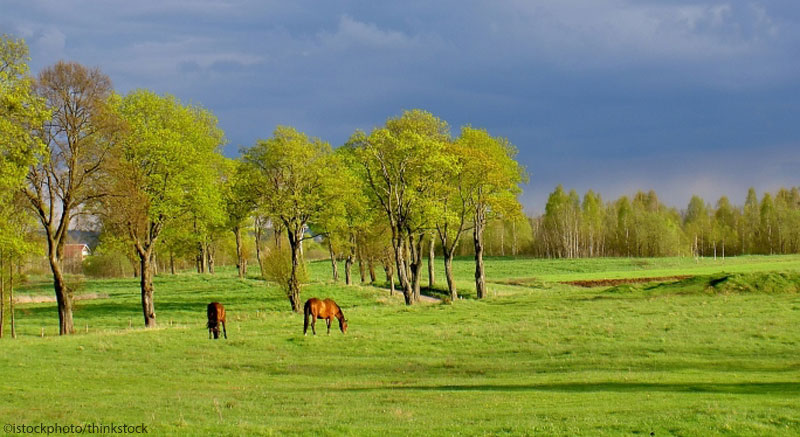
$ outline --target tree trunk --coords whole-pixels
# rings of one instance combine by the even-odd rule
[[[300,238],[298,242],[298,246],[299,254],[300,259],[304,259],[304,248],[303,241],[302,236],[303,238],[304,233],[301,232]]]
[[[170,251],[170,270],[172,275],[174,275],[176,274],[175,267],[174,256],[174,252],[172,251]]]
[[[14,286],[13,265],[13,261],[10,262],[9,277],[9,303],[10,323],[11,335],[12,339],[16,339],[15,309],[14,304]]]
[[[367,262],[369,275],[370,277],[370,284],[374,284],[376,281],[376,275],[374,265],[374,263],[372,259],[368,259]]]
[[[352,281],[352,272],[353,258],[353,254],[351,253],[346,257],[345,262],[345,279],[346,285],[351,285]]]
[[[424,234],[420,233],[417,237],[409,235],[409,246],[411,249],[411,258],[412,260],[411,265],[413,297],[415,302],[420,300],[420,285],[423,265],[422,260],[422,242]]]
[[[505,256],[505,252],[504,239],[505,234],[504,223],[500,221],[500,238],[501,252],[501,256]],[[572,252],[573,251],[572,244],[570,246],[570,252]],[[572,257],[574,256],[569,256]]]
[[[206,258],[204,250],[205,250],[204,242],[197,242],[197,253],[196,257],[197,273],[205,273],[205,266]]]
[[[247,261],[244,255],[242,244],[241,226],[236,225],[233,230],[235,237],[236,248],[237,262],[236,266],[237,266],[238,275],[240,279],[245,279],[247,272]]]
[[[407,276],[408,268],[406,263],[404,251],[405,242],[405,238],[403,238],[401,229],[394,227],[392,229],[392,242],[398,279],[403,292],[406,305],[412,305],[414,300],[413,297],[413,290]]]
[[[386,276],[386,280],[390,285],[390,296],[393,295],[395,290],[394,281],[393,267],[392,267],[391,263],[385,263],[384,265],[384,269]]]
[[[518,242],[517,227],[517,223],[515,219],[513,222],[512,220],[512,255],[515,256],[518,254]]]
[[[473,236],[475,251],[476,271],[475,269],[476,292],[479,299],[485,298],[487,295],[485,280],[483,257],[484,246],[483,237],[483,233],[485,222],[483,211],[477,211],[473,232]]]
[[[54,289],[56,297],[59,315],[59,335],[65,335],[72,334],[74,331],[72,307],[72,299],[63,275],[60,264],[54,256],[51,256],[49,260],[54,279]]]
[[[214,270],[215,262],[214,256],[215,256],[214,250],[214,246],[207,242],[205,246],[206,247],[207,265],[208,273],[213,274],[216,272]]]
[[[434,232],[431,232],[430,237],[429,249],[428,258],[428,271],[429,283],[428,287],[432,289],[435,285],[435,269],[434,265],[435,253],[435,236]]]
[[[264,271],[262,257],[262,247],[261,243],[262,237],[262,232],[261,221],[258,217],[254,221],[254,231],[255,237],[256,255],[261,277],[264,278]]]
[[[300,249],[300,245],[302,237],[302,227],[298,230],[291,230],[287,224],[287,232],[290,246],[291,258],[291,268],[290,277],[288,281],[288,297],[293,311],[298,313],[303,310],[300,300],[300,286],[298,276],[298,271],[300,267],[301,260]]]
[[[412,277],[412,268],[413,258],[412,251],[409,245],[409,237],[403,239],[402,243],[404,258],[404,264],[406,269],[405,274],[407,280],[411,285]],[[412,299],[413,297],[413,289],[412,291]]]
[[[339,277],[338,266],[335,252],[334,252],[330,238],[328,238],[328,245],[330,257],[332,268],[332,275],[334,281],[338,281]]]
[[[359,255],[357,255],[357,259],[360,277],[360,281],[362,284],[366,282],[366,270],[363,258]],[[359,251],[356,252],[359,253]]]
[[[153,297],[154,289],[152,279],[152,248],[139,253],[140,259],[140,282],[142,306],[144,319],[145,328],[152,328],[156,327],[156,315],[154,309],[154,302]]]
[[[455,251],[451,250],[449,251],[445,251],[444,256],[444,261],[446,280],[448,285],[448,289],[450,293],[451,301],[454,302],[458,299],[457,289],[453,275],[453,259]]]

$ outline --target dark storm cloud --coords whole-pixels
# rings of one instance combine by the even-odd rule
[[[452,123],[454,133],[467,122],[508,138],[520,149],[519,157],[533,176],[524,196],[528,210],[540,211],[547,194],[558,182],[583,191],[591,187],[609,198],[651,187],[672,205],[683,206],[694,192],[712,200],[724,193],[741,202],[748,185],[764,190],[780,185],[795,185],[800,129],[794,115],[800,112],[799,8],[794,1],[548,1],[344,2],[178,1],[5,1],[0,16],[0,30],[24,37],[30,43],[34,71],[63,57],[103,68],[121,92],[140,87],[176,94],[183,100],[204,104],[216,113],[229,138],[228,155],[266,135],[278,124],[289,124],[338,145],[356,128],[369,129],[405,109],[424,107]]]

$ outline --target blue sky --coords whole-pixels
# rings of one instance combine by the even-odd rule
[[[357,128],[368,130],[405,109],[423,108],[450,122],[454,135],[464,123],[486,128],[494,135],[507,137],[519,148],[519,158],[532,177],[521,198],[528,212],[542,212],[547,195],[559,182],[582,193],[591,187],[609,199],[653,188],[666,203],[683,209],[693,193],[713,204],[723,193],[739,204],[751,185],[761,192],[800,183],[800,4],[795,0],[760,1],[562,0],[540,1],[322,1],[184,0],[90,1],[0,0],[0,32],[27,39],[34,72],[63,58],[102,68],[121,93],[140,87],[173,94],[185,101],[200,104],[215,112],[227,136],[226,155],[236,157],[239,147],[270,136],[276,124],[288,124],[338,146]]]

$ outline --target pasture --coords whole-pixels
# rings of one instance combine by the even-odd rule
[[[331,297],[340,305],[350,325],[347,335],[333,330],[303,337],[303,314],[290,313],[288,300],[277,288],[254,277],[239,281],[232,269],[219,269],[216,275],[181,274],[156,277],[155,305],[159,329],[143,330],[137,279],[73,280],[80,294],[109,296],[75,302],[76,335],[58,338],[55,303],[27,303],[16,308],[20,338],[0,340],[0,416],[4,423],[31,424],[146,424],[151,435],[797,435],[800,431],[800,297],[797,288],[800,256],[751,257],[714,260],[693,258],[553,260],[491,258],[485,263],[491,297],[482,301],[474,299],[471,259],[457,259],[455,270],[463,299],[453,304],[425,303],[406,308],[399,293],[391,297],[384,286],[332,284],[327,261],[311,263],[312,283],[305,286],[300,297]],[[697,276],[685,285],[578,288],[563,281],[660,277]],[[206,305],[215,300],[226,305],[228,340],[207,340]],[[718,292],[702,285],[704,278],[720,278],[720,272],[747,274],[737,278],[755,282],[756,291]],[[16,292],[33,296],[53,294],[46,278],[34,278]],[[772,271],[784,272],[784,289],[759,292],[759,281],[770,281]],[[439,288],[445,289],[441,263],[437,263]]]

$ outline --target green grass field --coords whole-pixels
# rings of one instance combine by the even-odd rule
[[[800,256],[729,258],[723,261],[693,258],[561,260],[494,258],[486,262],[491,297],[481,301],[473,298],[471,259],[459,259],[454,267],[464,299],[452,304],[424,304],[408,307],[382,287],[337,285],[330,282],[328,262],[311,263],[312,283],[304,288],[302,297],[332,297],[341,305],[351,325],[347,335],[336,332],[309,337],[302,336],[302,315],[290,313],[287,299],[276,288],[255,278],[239,281],[231,269],[220,269],[215,276],[188,273],[156,278],[156,309],[160,329],[143,330],[136,279],[84,280],[77,294],[94,293],[109,297],[75,302],[76,336],[58,337],[54,303],[24,304],[17,308],[19,339],[0,341],[0,418],[3,424],[146,424],[150,435],[652,435],[800,435]],[[649,278],[681,275],[697,276],[677,283],[588,288],[561,284],[566,281],[613,278]],[[205,305],[214,299],[226,304],[229,340],[209,341],[205,327]],[[17,293],[31,295],[50,295],[50,284],[34,278]],[[723,277],[734,285],[710,287]],[[438,264],[438,287],[444,289],[444,277]]]

